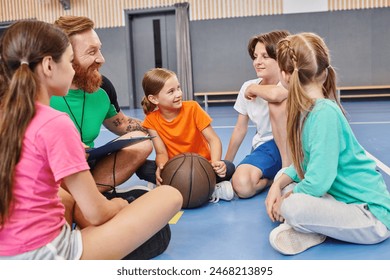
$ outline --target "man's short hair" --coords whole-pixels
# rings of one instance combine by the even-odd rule
[[[94,23],[90,18],[81,16],[74,16],[69,15],[65,16],[62,16],[57,19],[53,24],[59,27],[70,37],[77,34],[90,30],[94,28]]]

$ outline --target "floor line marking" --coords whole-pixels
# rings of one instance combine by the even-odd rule
[[[217,128],[219,129],[224,128],[234,128],[235,126],[236,125],[228,126],[219,126],[215,125],[217,126],[212,125],[212,126],[214,129]],[[252,125],[248,125],[248,128],[253,128],[256,126]]]
[[[171,218],[171,221],[170,219],[169,224],[176,224],[179,220],[183,214],[184,212],[185,211],[180,211],[176,214],[175,215],[175,216]]]
[[[351,125],[361,125],[378,124],[390,124],[390,121],[381,121],[379,122],[350,122]],[[220,126],[216,125],[214,126],[213,124],[213,128],[222,129],[228,129],[236,127],[234,126],[236,125]],[[108,129],[103,127],[100,130],[101,132],[108,131]],[[256,126],[252,125],[249,125],[248,128],[253,128]]]
[[[371,154],[367,151],[366,152],[366,153],[369,157],[375,161],[378,167],[390,176],[390,168],[385,164]]]
[[[227,128],[231,129],[229,128],[233,128],[236,126],[234,125],[230,126],[213,126],[214,130],[215,128],[222,129]],[[103,127],[100,129],[101,132],[108,131],[108,129]],[[253,128],[256,126],[252,125],[249,125],[248,128]]]
[[[390,121],[379,121],[375,122],[349,122],[351,123],[349,124],[358,125],[365,124],[363,125],[370,124],[390,124]]]

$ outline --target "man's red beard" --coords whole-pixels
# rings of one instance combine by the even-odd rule
[[[92,93],[98,90],[102,83],[102,77],[98,70],[100,68],[101,64],[97,64],[95,63],[89,67],[87,68],[82,67],[81,65],[75,62],[73,64],[74,71],[75,69],[75,74],[73,80],[73,84],[78,88],[83,90],[88,93]]]

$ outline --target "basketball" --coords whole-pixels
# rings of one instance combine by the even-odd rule
[[[182,208],[196,208],[206,203],[214,191],[216,180],[216,175],[209,161],[200,155],[193,153],[182,153],[170,159],[165,165],[161,173],[161,177],[163,180],[163,184],[171,185],[172,186],[179,190],[183,197],[183,203]]]

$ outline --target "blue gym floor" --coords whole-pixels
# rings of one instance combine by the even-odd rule
[[[378,245],[359,245],[346,243],[329,238],[322,244],[295,256],[284,256],[273,250],[268,241],[268,234],[277,224],[270,221],[265,211],[264,201],[268,190],[250,199],[235,199],[230,202],[221,201],[216,204],[209,203],[198,209],[185,209],[176,224],[171,224],[172,238],[168,249],[161,255],[155,258],[159,260],[287,260],[291,259],[300,260],[390,260],[390,239]],[[347,112],[351,126],[362,146],[377,160],[379,169],[383,175],[390,191],[390,100],[377,100],[360,100],[342,101],[343,105]],[[213,127],[222,140],[224,154],[237,118],[231,103],[225,106],[214,105],[209,107],[208,112],[213,119]],[[237,164],[250,150],[251,137],[255,132],[254,127],[250,127],[247,135],[233,163]],[[115,137],[104,128],[96,143],[98,145],[102,144]],[[125,114],[138,118],[143,119],[144,115],[141,109],[124,110]],[[125,185],[146,185],[146,182],[139,179],[135,174]],[[151,158],[155,157],[153,152]]]

